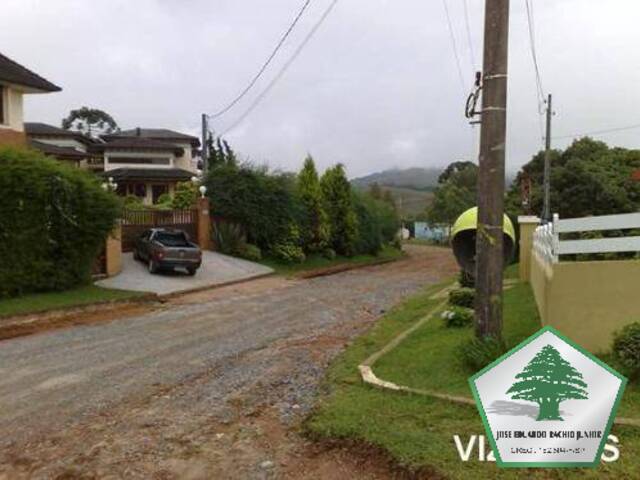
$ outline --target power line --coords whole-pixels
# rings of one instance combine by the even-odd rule
[[[530,4],[530,0],[525,0],[529,37],[530,49],[535,72],[536,90],[537,114],[538,125],[540,136],[540,141],[544,146],[545,136],[542,118],[543,112],[542,107],[545,102],[545,96],[537,56],[535,32],[535,18],[533,10],[533,3]]]
[[[631,125],[622,127],[600,130],[593,131],[570,135],[556,136],[552,137],[555,139],[567,139],[595,135],[599,135],[618,132],[636,129],[640,128],[640,124]]]
[[[469,47],[471,65],[473,70],[476,70],[476,64],[473,44],[471,31],[469,18],[468,5],[467,0],[463,0],[464,13],[466,29],[468,45]]]
[[[339,0],[333,0],[332,2],[309,33],[304,39],[298,48],[284,65],[278,73],[264,90],[260,94],[246,111],[229,127],[221,134],[224,135],[234,129],[246,119],[268,94],[283,76],[301,53],[335,7]]]
[[[530,48],[535,72],[537,89],[539,97],[539,110],[544,101],[545,95],[540,72],[536,49],[535,32],[535,28],[533,12],[533,7],[530,3],[530,0],[525,0],[529,35]]]
[[[232,108],[248,93],[265,71],[275,57],[278,52],[297,24],[312,0],[306,0],[292,23],[286,31],[266,61],[244,90],[242,90],[238,96],[233,99],[226,107],[211,115],[209,117],[213,119],[218,117],[229,111]]]
[[[459,78],[463,92],[467,92],[466,84],[461,66],[460,58],[458,54],[458,49],[452,24],[448,6],[447,4],[447,0],[442,0],[446,16],[453,51],[457,67],[458,73]]]

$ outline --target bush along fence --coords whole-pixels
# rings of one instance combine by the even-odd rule
[[[523,280],[530,281],[543,324],[552,325],[592,352],[606,351],[610,348],[614,332],[631,323],[640,320],[640,297],[637,286],[640,279],[640,261],[636,260],[636,252],[640,251],[640,236],[633,235],[633,229],[640,229],[640,213],[600,216],[570,219],[561,219],[555,214],[553,221],[545,225],[537,226],[537,219],[522,216],[519,220],[521,231],[520,273]]]

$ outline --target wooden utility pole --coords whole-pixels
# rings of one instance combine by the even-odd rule
[[[551,122],[553,113],[552,108],[552,95],[549,93],[547,102],[546,119],[546,132],[545,145],[544,168],[544,194],[542,220],[545,222],[551,221],[550,192],[550,167],[551,145]]]
[[[203,172],[207,173],[208,169],[208,115],[203,113],[201,118],[202,124],[202,138],[201,155],[203,167]]]
[[[506,114],[507,98],[508,35],[509,25],[509,0],[485,0],[485,26],[482,99],[482,117],[478,185],[478,219],[476,243],[476,334],[480,337],[501,337],[502,325],[503,240],[503,225],[505,174]]]

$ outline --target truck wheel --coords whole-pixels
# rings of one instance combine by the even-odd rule
[[[187,267],[187,272],[189,276],[194,276],[196,273],[197,269],[192,267],[188,268]]]
[[[150,259],[148,263],[148,269],[149,273],[154,274],[158,272],[158,267],[156,263],[151,259]]]

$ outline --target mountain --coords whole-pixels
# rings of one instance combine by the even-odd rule
[[[378,183],[380,186],[397,187],[414,190],[429,191],[433,190],[437,184],[438,178],[444,168],[421,168],[415,167],[406,169],[391,169],[350,180],[353,185],[360,188],[364,188],[374,183]]]

